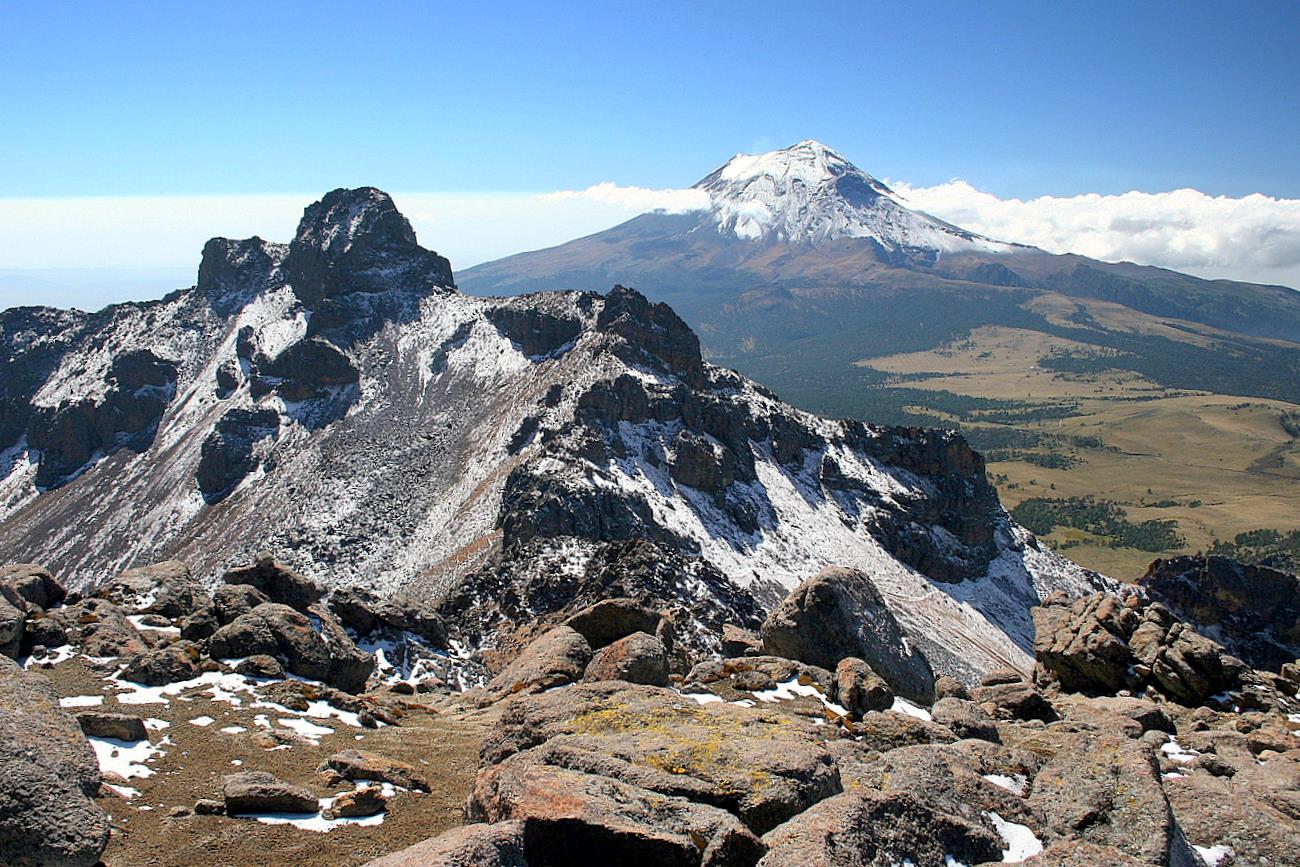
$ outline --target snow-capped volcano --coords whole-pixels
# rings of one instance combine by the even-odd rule
[[[738,154],[694,186],[711,196],[710,217],[720,232],[747,239],[816,244],[841,238],[871,238],[890,251],[924,250],[939,253],[962,251],[1002,252],[1011,248],[906,207],[891,189],[819,141],[806,140],[789,147],[758,155]]]

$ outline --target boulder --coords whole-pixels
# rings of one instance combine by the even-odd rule
[[[879,592],[866,574],[858,570],[830,567],[802,583],[768,617],[761,630],[765,652],[832,669],[845,657],[855,657],[863,660],[888,683],[895,693],[927,704],[933,696],[934,676],[928,661],[910,644]]]
[[[1281,666],[1300,657],[1300,577],[1261,565],[1249,565],[1226,557],[1210,556],[1183,556],[1154,561],[1139,581],[1151,599],[1166,606],[1175,617],[1209,633],[1233,655],[1254,668],[1277,672]]]
[[[873,793],[844,793],[823,801],[762,837],[768,851],[759,862],[760,867],[860,867],[909,863],[927,867],[953,863],[972,864],[1002,860],[1002,840],[982,827],[934,810],[906,792],[880,796]]]
[[[1230,778],[1196,772],[1164,781],[1164,788],[1179,827],[1189,843],[1205,850],[1218,846],[1230,848],[1233,854],[1224,864],[1259,865],[1291,864],[1296,862],[1296,843],[1300,834],[1300,782],[1278,780],[1279,788],[1260,778],[1239,780],[1240,774]],[[1291,776],[1297,775],[1297,760],[1274,758],[1257,768],[1262,771],[1275,764],[1290,765]]]
[[[369,635],[377,630],[408,631],[420,637],[431,647],[442,648],[447,646],[448,635],[441,617],[425,603],[414,600],[385,600],[370,590],[355,587],[336,590],[329,599],[329,608],[342,624],[360,636]]]
[[[235,667],[235,671],[240,674],[251,677],[279,679],[284,677],[284,670],[279,660],[272,656],[264,654],[254,654],[239,661]]]
[[[1013,668],[1005,667],[986,672],[981,678],[980,685],[986,687],[1027,682],[1023,672]]]
[[[522,753],[479,772],[465,811],[469,819],[490,822],[523,821],[525,846],[530,864],[584,864],[741,865],[754,864],[764,847],[750,830],[728,811],[678,797],[667,796],[613,779],[532,762]]]
[[[632,683],[664,686],[668,685],[668,669],[667,652],[661,640],[643,632],[636,632],[619,639],[597,651],[587,666],[583,680],[588,681],[620,680]]]
[[[205,605],[208,599],[206,588],[193,577],[188,567],[180,561],[172,560],[124,571],[96,590],[94,595],[107,600],[134,614],[154,613],[170,618],[184,617]]]
[[[131,659],[122,674],[123,678],[129,681],[150,686],[157,686],[191,679],[199,675],[200,650],[193,642],[182,640],[169,645],[152,649]]]
[[[1001,742],[996,723],[973,701],[949,697],[938,700],[931,709],[932,721],[949,729],[960,739],[974,739]]]
[[[604,599],[578,612],[567,619],[565,625],[582,635],[594,651],[637,632],[654,635],[660,623],[661,615],[638,604],[634,600],[625,598]]]
[[[1043,851],[1020,862],[1023,867],[1148,867],[1148,863],[1118,849],[1078,840],[1071,840],[1047,846]]]
[[[935,684],[935,701],[950,697],[959,699],[969,700],[971,696],[965,684],[953,677],[944,675],[937,678]]]
[[[367,817],[386,811],[388,799],[380,786],[363,786],[360,788],[339,794],[323,812],[324,817],[330,819]]]
[[[853,725],[853,733],[863,748],[884,752],[911,745],[937,743],[952,743],[958,739],[954,731],[935,723],[904,714],[889,711],[867,713]]]
[[[765,831],[841,789],[838,773],[814,723],[763,706],[744,708],[720,702],[699,705],[670,690],[611,681],[577,686],[511,701],[481,748],[483,762],[492,765],[511,755],[542,745],[608,760],[601,773],[623,775],[635,785],[677,793],[690,790],[694,799],[729,809],[758,834]]]
[[[490,681],[487,688],[490,694],[497,696],[511,695],[523,692],[540,692],[557,686],[580,681],[592,656],[591,647],[582,635],[569,627],[562,625],[548,631],[525,647],[516,658]]]
[[[302,677],[318,680],[349,692],[355,692],[364,686],[374,667],[374,655],[360,651],[330,615],[306,614],[286,605],[272,602],[262,604],[217,631],[209,640],[209,654],[214,659],[240,658],[257,654],[272,656],[281,662],[287,671]]]
[[[431,785],[412,765],[365,750],[346,750],[329,756],[319,767],[317,771],[334,774],[343,779],[353,781],[365,780],[388,783],[403,788],[424,792],[432,791]]]
[[[836,701],[852,715],[859,718],[871,711],[881,711],[889,709],[893,705],[894,696],[888,685],[862,660],[852,657],[848,657],[840,661],[835,670],[835,689],[833,695]]]
[[[1113,735],[1080,734],[1073,737],[1035,776],[1028,802],[1051,830],[1062,838],[1079,838],[1102,846],[1111,846],[1149,863],[1166,864],[1170,856],[1174,830],[1173,818],[1161,784],[1159,765],[1151,745]]]
[[[1040,720],[1044,722],[1050,722],[1058,719],[1056,711],[1040,690],[1034,686],[1023,681],[1014,683],[1004,683],[992,686],[981,686],[971,691],[972,699],[998,719],[1009,720]]]
[[[304,612],[323,597],[324,591],[310,579],[277,562],[269,552],[261,552],[257,556],[254,564],[229,570],[222,577],[223,583],[231,585],[249,585],[264,594],[270,601],[282,604]]]
[[[290,784],[262,771],[249,771],[224,776],[222,790],[226,814],[232,816],[262,813],[316,813],[319,808],[318,799],[304,788]]]
[[[19,656],[26,630],[27,616],[27,603],[7,588],[0,588],[0,654],[13,659]]]
[[[130,742],[147,740],[147,734],[143,719],[137,716],[121,713],[98,711],[82,711],[75,716],[82,731],[89,736],[113,739]]]
[[[76,721],[59,707],[57,694],[47,679],[35,673],[25,672],[10,660],[0,658],[0,863],[18,865],[96,865],[108,841],[109,819],[93,800],[100,790],[101,778],[97,760]]]
[[[746,655],[757,655],[762,653],[762,638],[756,633],[727,623],[723,628],[721,636],[721,649],[724,657],[738,657]]]
[[[149,650],[151,642],[128,621],[124,612],[114,603],[99,598],[89,598],[55,611],[51,614],[66,631],[69,642],[78,646],[81,652],[91,657],[107,658],[118,657],[134,657]]]
[[[684,686],[707,685],[711,688],[726,687],[739,692],[753,692],[772,689],[779,684],[794,681],[816,685],[825,696],[833,696],[836,686],[834,675],[826,669],[785,658],[772,656],[747,656],[740,658],[713,660],[699,663],[692,668],[683,681]]]
[[[1137,615],[1116,597],[1105,593],[1077,599],[1054,595],[1032,611],[1035,627],[1034,651],[1037,662],[1055,675],[1064,690],[1088,693],[1103,691],[1112,693],[1125,687],[1131,658],[1126,639],[1136,626]]]
[[[11,590],[30,605],[43,610],[58,604],[66,598],[66,590],[58,580],[42,565],[30,563],[20,563],[0,566],[0,585]]]
[[[524,823],[520,821],[505,821],[492,824],[474,823],[451,829],[436,837],[368,862],[364,867],[463,867],[530,867],[525,857]]]

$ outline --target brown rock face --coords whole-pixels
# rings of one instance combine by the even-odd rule
[[[286,605],[265,602],[215,632],[209,640],[209,654],[214,659],[238,658],[259,654],[275,657],[291,673],[320,681],[353,693],[363,687],[374,666],[374,656],[359,650],[342,629],[323,611],[310,617]]]
[[[1116,848],[1149,863],[1167,863],[1171,849],[1174,821],[1161,785],[1159,764],[1150,745],[1116,736],[1079,735],[1041,769],[1034,779],[1029,803],[1053,831],[1065,837],[1077,837],[1092,843]]]
[[[933,695],[934,675],[927,660],[906,642],[903,632],[869,577],[858,570],[830,567],[802,583],[775,609],[763,624],[762,635],[765,652],[832,669],[845,657],[861,658],[898,694],[913,700],[928,703]]]
[[[583,679],[588,682],[615,680],[658,686],[668,686],[667,652],[662,641],[643,632],[636,632],[599,650],[588,665]]]
[[[59,707],[57,694],[45,677],[23,671],[9,659],[0,659],[0,863],[18,865],[95,865],[108,841],[109,819],[92,799],[99,792],[101,777],[96,758],[76,721]]]
[[[226,776],[223,780],[222,790],[227,815],[235,816],[265,812],[306,813],[315,813],[319,807],[318,799],[305,789],[285,782],[268,773],[260,771],[250,771]]]
[[[848,657],[840,661],[835,670],[835,689],[834,694],[837,702],[856,717],[860,718],[869,711],[881,711],[889,709],[893,703],[894,696],[887,683],[881,678],[862,660],[852,657]]]
[[[493,678],[487,688],[489,693],[497,696],[528,692],[541,692],[551,687],[580,681],[592,656],[591,647],[583,636],[568,626],[559,626],[545,633],[526,647],[515,660]]]
[[[607,863],[682,865],[752,865],[762,852],[762,845],[752,832],[727,811],[678,797],[668,797],[613,779],[530,762],[524,753],[480,772],[466,810],[472,819],[492,822],[514,820],[523,822],[526,848],[530,864],[584,864]]]
[[[1042,682],[1057,682],[1064,690],[1093,695],[1111,695],[1122,689],[1138,690],[1150,687],[1183,704],[1196,705],[1221,692],[1242,684],[1246,671],[1243,663],[1227,654],[1222,647],[1176,620],[1168,609],[1157,603],[1145,605],[1135,599],[1131,605],[1105,593],[1073,600],[1055,594],[1033,611],[1037,632],[1035,640],[1036,678]]]
[[[364,786],[358,789],[338,795],[323,813],[326,818],[334,819],[343,818],[355,818],[371,816],[385,811],[388,799],[383,793],[382,788],[377,786]]]
[[[1203,628],[1213,628],[1215,637],[1228,651],[1254,668],[1278,672],[1282,665],[1300,657],[1300,578],[1274,569],[1244,564],[1228,558],[1186,556],[1154,561],[1139,582],[1153,599],[1163,604],[1178,618]]]
[[[82,730],[87,735],[96,737],[111,738],[131,742],[141,741],[148,738],[143,718],[127,714],[97,711],[85,711],[77,714],[76,719]]]
[[[696,793],[693,799],[729,809],[755,832],[764,832],[841,788],[834,762],[818,738],[817,726],[765,708],[746,709],[723,703],[698,705],[670,690],[606,681],[520,699],[510,702],[497,727],[483,744],[482,757],[485,765],[497,764],[509,756],[545,744],[552,749],[564,748],[566,767],[585,757],[633,784],[676,795],[688,790]]]
[[[429,867],[434,864],[443,867],[529,867],[524,850],[524,823],[520,821],[508,821],[491,824],[475,823],[452,829],[436,837],[367,863],[364,867]]]
[[[626,598],[604,599],[580,611],[568,618],[564,624],[582,635],[593,649],[598,649],[636,632],[654,635],[662,618],[660,614]]]
[[[913,864],[942,865],[950,857],[967,864],[1002,860],[1001,840],[991,832],[953,816],[937,812],[909,794],[878,795],[874,793],[845,793],[823,801],[763,837],[769,851],[759,862],[760,867],[806,867],[813,864],[828,867],[865,867],[869,865],[896,863],[897,853],[906,852]]]

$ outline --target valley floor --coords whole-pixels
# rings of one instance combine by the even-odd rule
[[[1070,341],[1029,330],[994,327],[976,329],[968,339],[931,350],[868,359],[858,364],[893,375],[908,388],[995,400],[1044,405],[1078,405],[1062,417],[1036,418],[1032,410],[1009,427],[1047,437],[1051,443],[1023,449],[984,449],[990,458],[988,470],[1009,510],[1030,498],[1060,499],[1089,497],[1112,502],[1122,508],[1131,523],[1174,520],[1185,544],[1172,550],[1190,552],[1208,549],[1216,540],[1229,541],[1238,533],[1264,528],[1286,532],[1300,528],[1300,441],[1282,423],[1300,407],[1283,401],[1168,389],[1125,370],[1093,375],[1064,374],[1039,365],[1040,359],[1079,348]],[[1161,552],[1112,546],[1111,539],[1078,527],[1059,527],[1042,538],[1073,560],[1124,580],[1135,580]],[[983,424],[969,417],[961,424],[966,432],[1008,427]],[[918,403],[915,411],[943,415]]]

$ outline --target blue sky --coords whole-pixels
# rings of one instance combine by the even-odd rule
[[[1300,196],[1300,51],[1300,3],[1165,3],[654,3],[537,4],[4,2],[0,96],[5,124],[0,194],[14,196],[302,192],[366,182],[395,189],[536,191],[583,187],[602,179],[651,186],[684,186],[730,154],[817,137],[856,157],[868,171],[925,184],[962,176],[1004,197],[1194,187],[1213,194]]]
[[[0,226],[0,270],[126,266],[113,256],[144,256],[139,266],[193,267],[203,236],[256,231],[285,239],[303,205],[328,188],[366,184],[409,193],[506,194],[580,190],[601,182],[665,189],[689,185],[737,151],[756,152],[811,137],[827,142],[874,174],[923,188],[959,178],[1002,200],[1195,188],[1210,196],[1300,198],[1300,51],[1300,3],[925,3],[626,3],[560,4],[0,2],[0,111],[5,120],[0,143]],[[622,215],[596,210],[567,222],[547,216],[503,227],[500,213],[458,236],[453,213],[432,222],[448,239],[421,237],[467,263],[595,230]],[[160,238],[138,252],[99,223],[80,221],[81,200],[69,197],[173,197],[172,206],[117,230]],[[69,216],[34,227],[22,220],[32,198],[66,200]],[[208,197],[280,195],[294,202],[293,208],[216,207]],[[174,213],[204,214],[186,234],[167,235]]]

